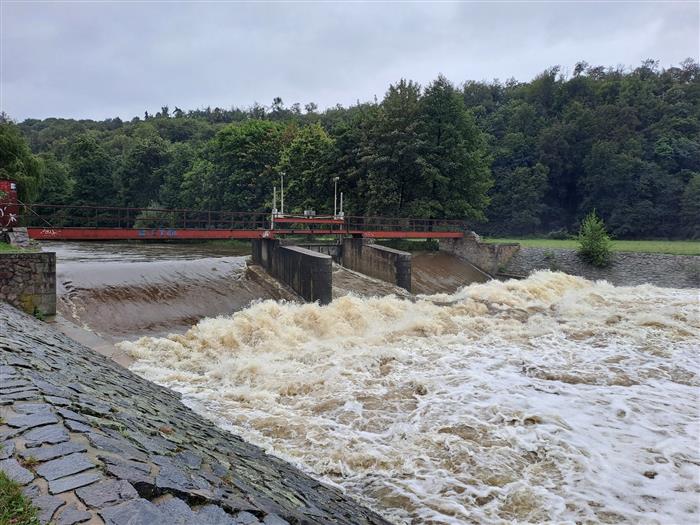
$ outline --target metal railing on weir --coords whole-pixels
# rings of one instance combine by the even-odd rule
[[[467,222],[461,220],[405,218],[370,216],[355,216],[335,217],[332,223],[319,217],[317,224],[301,215],[286,214],[280,222],[273,226],[270,212],[240,212],[205,210],[62,205],[40,204],[27,204],[21,206],[20,225],[28,227],[124,229],[157,228],[209,230],[291,230],[320,228],[326,230],[332,230],[338,234],[369,231],[385,232],[390,231],[403,232],[464,232],[468,230]],[[294,222],[293,218],[300,218],[299,223]]]

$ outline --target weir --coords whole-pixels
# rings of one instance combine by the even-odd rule
[[[332,299],[332,265],[334,261],[347,268],[390,283],[411,291],[411,253],[373,244],[365,238],[345,238],[341,244],[327,244],[285,245],[278,239],[253,239],[252,244],[252,257],[253,263],[261,266],[271,275],[290,287],[307,301],[328,304]]]

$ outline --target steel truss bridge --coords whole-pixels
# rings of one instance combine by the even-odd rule
[[[185,209],[174,209],[132,208],[30,204],[21,206],[19,225],[27,227],[29,237],[38,240],[184,240],[207,239],[253,239],[305,235],[323,236],[331,235],[389,239],[394,238],[420,239],[437,238],[461,238],[468,230],[467,223],[457,220],[346,216],[317,216],[285,215],[257,212],[208,211]]]

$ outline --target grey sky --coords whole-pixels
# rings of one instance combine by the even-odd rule
[[[598,2],[480,3],[292,3],[38,2],[1,0],[1,31],[0,108],[16,119],[49,117],[102,118],[118,116],[127,119],[159,110],[162,105],[179,108],[249,106],[256,101],[267,106],[278,95],[288,104],[315,101],[321,108],[384,96],[388,84],[404,77],[426,84],[441,72],[456,83],[494,78],[527,80],[553,64],[571,72],[576,61],[585,60],[593,65],[636,66],[645,58],[658,59],[662,66],[674,65],[688,57],[699,58],[700,15],[699,2],[617,3]]]

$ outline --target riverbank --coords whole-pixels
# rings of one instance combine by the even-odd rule
[[[612,252],[656,253],[678,255],[700,256],[700,241],[647,240],[612,240]],[[519,238],[485,238],[483,242],[492,243],[518,243],[525,248],[559,249],[576,250],[580,244],[574,239]]]
[[[145,380],[42,323],[5,304],[0,306],[0,470],[25,487],[24,491],[39,510],[42,522],[73,523],[92,519],[91,523],[168,525],[185,524],[264,524],[307,523],[386,524],[380,516],[355,503],[337,490],[316,481],[290,465],[212,424],[183,405],[176,393]]]
[[[687,255],[672,255],[660,253],[613,252],[610,266],[600,268],[584,262],[578,255],[576,250],[526,247],[521,247],[499,270],[499,276],[503,278],[517,277],[524,278],[536,271],[547,270],[564,272],[570,275],[580,276],[593,281],[604,280],[617,286],[632,286],[648,284],[668,288],[700,288],[700,257]]]

